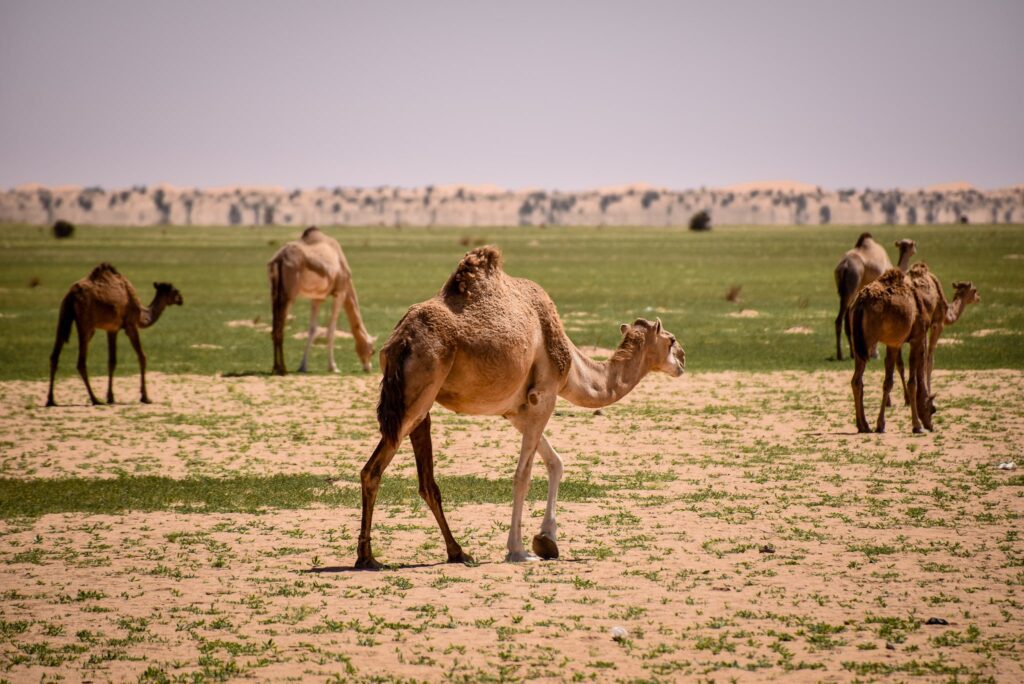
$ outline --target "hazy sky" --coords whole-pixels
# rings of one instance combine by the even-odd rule
[[[66,2],[0,0],[0,187],[26,182],[117,186],[164,181],[179,185],[271,184],[292,187],[475,183],[569,189],[636,182],[679,188],[789,178],[831,187],[909,187],[963,179],[988,188],[1024,182],[1024,1],[793,2],[312,2]]]

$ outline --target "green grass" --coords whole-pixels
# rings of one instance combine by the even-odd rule
[[[322,477],[309,474],[296,475],[242,476],[223,478],[200,477],[180,479],[155,476],[127,477],[112,479],[75,478],[22,480],[0,478],[0,519],[35,517],[52,513],[78,512],[92,514],[111,514],[133,511],[171,510],[190,513],[237,512],[251,513],[271,509],[293,509],[319,505],[356,508],[360,505],[361,493],[357,484],[334,485]],[[471,476],[438,477],[444,503],[449,507],[472,503],[506,504],[511,498],[511,482]],[[389,477],[383,478],[378,499],[379,504],[414,504],[421,501],[416,478]],[[559,492],[561,501],[584,501],[604,497],[613,487],[575,480],[562,480]],[[528,496],[529,500],[544,500],[547,492],[546,480],[534,479]]]
[[[465,251],[464,239],[497,244],[505,251],[507,272],[535,280],[550,292],[575,343],[611,346],[618,342],[618,323],[657,315],[684,342],[690,371],[835,368],[833,323],[837,306],[832,270],[840,257],[854,242],[862,227],[790,227],[723,227],[704,234],[670,228],[327,228],[341,241],[354,271],[364,318],[379,346],[409,305],[434,295]],[[117,228],[80,226],[70,240],[57,241],[43,227],[0,225],[0,379],[46,378],[59,303],[68,286],[101,261],[111,261],[134,283],[147,303],[155,280],[172,281],[183,292],[185,307],[172,309],[142,337],[152,370],[174,373],[248,373],[269,371],[272,358],[269,334],[225,325],[239,319],[269,321],[270,309],[265,263],[282,243],[297,236],[297,229],[281,227],[169,227]],[[1024,254],[1024,226],[875,226],[871,230],[885,246],[904,236],[919,241],[918,259],[928,262],[952,295],[952,281],[973,279],[983,298],[946,335],[963,337],[963,343],[941,348],[937,364],[950,369],[1024,368],[1024,269],[1016,255]],[[350,340],[339,340],[339,363],[346,374],[360,371]],[[105,342],[98,337],[91,348],[90,373],[105,375]],[[121,336],[119,374],[136,374],[136,358]],[[306,329],[309,304],[299,303],[289,333]],[[298,365],[303,343],[287,338],[286,357],[291,369]],[[75,340],[63,355],[61,377],[74,373]],[[320,373],[326,366],[325,351],[318,346],[310,367]],[[759,311],[758,318],[729,318],[743,307]],[[739,304],[725,300],[731,286],[742,286]],[[969,336],[982,328],[1010,331],[982,337]],[[812,329],[809,335],[783,333],[795,325]],[[220,349],[195,349],[193,344],[216,345]]]

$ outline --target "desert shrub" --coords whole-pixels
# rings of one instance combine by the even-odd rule
[[[819,223],[823,225],[829,224],[831,220],[831,211],[829,205],[822,205],[819,209]]]
[[[642,197],[641,201],[643,209],[648,209],[651,205],[660,198],[660,192],[654,191],[646,191]]]
[[[239,208],[236,204],[232,204],[230,208],[229,213],[228,220],[230,225],[234,226],[240,224],[242,219],[241,212]]]
[[[66,238],[70,238],[73,234],[75,228],[73,224],[65,220],[61,219],[56,221],[53,226],[53,231],[55,238],[61,239]]]
[[[690,218],[689,225],[689,229],[695,231],[706,231],[711,229],[711,218],[709,213],[705,210],[701,210],[696,213]]]

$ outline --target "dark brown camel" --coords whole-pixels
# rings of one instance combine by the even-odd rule
[[[149,307],[142,306],[136,291],[130,282],[108,263],[101,263],[86,277],[73,284],[61,303],[55,343],[50,360],[50,379],[47,406],[55,406],[54,381],[62,346],[69,341],[72,322],[77,326],[79,344],[77,368],[84,382],[92,405],[100,404],[90,385],[86,361],[89,342],[97,329],[107,331],[109,377],[108,381],[107,402],[114,403],[112,387],[113,375],[116,364],[116,339],[118,331],[124,329],[138,357],[140,368],[142,403],[150,403],[145,384],[146,357],[142,349],[138,331],[154,324],[168,305],[183,305],[181,293],[170,283],[153,283],[157,293]]]

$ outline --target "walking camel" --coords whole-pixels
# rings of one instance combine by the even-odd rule
[[[931,392],[931,375],[935,348],[944,326],[956,322],[966,305],[981,300],[971,282],[955,282],[956,294],[953,304],[947,304],[939,280],[922,264],[915,267],[909,276],[896,269],[889,270],[879,279],[862,290],[854,302],[851,315],[854,347],[855,369],[852,381],[858,432],[870,432],[863,409],[863,376],[869,349],[878,342],[886,344],[885,374],[880,412],[876,424],[876,432],[885,431],[885,411],[893,384],[893,370],[900,358],[902,344],[910,343],[908,393],[913,431],[919,433],[933,429],[931,417],[934,412],[934,396]]]
[[[834,276],[839,296],[839,311],[835,321],[836,345],[836,360],[843,360],[841,340],[844,328],[852,351],[852,345],[848,312],[857,294],[862,288],[878,279],[882,274],[893,266],[884,248],[874,240],[870,233],[865,232],[860,235],[854,247],[846,253],[834,270]],[[910,258],[916,253],[916,243],[909,239],[896,241],[895,245],[899,250],[898,269],[904,273],[908,270]]]
[[[146,357],[141,346],[139,330],[154,325],[168,305],[183,305],[183,300],[179,291],[169,283],[153,283],[156,293],[149,307],[143,307],[133,285],[109,263],[101,263],[92,270],[89,275],[73,284],[61,303],[55,343],[50,359],[50,381],[46,406],[55,406],[54,381],[62,346],[69,341],[72,323],[76,324],[79,344],[77,369],[83,380],[92,405],[101,403],[94,394],[89,381],[86,362],[88,345],[97,329],[106,330],[108,343],[108,387],[106,399],[109,404],[115,402],[112,387],[114,370],[116,365],[116,339],[118,331],[124,329],[137,355],[140,367],[141,399],[142,403],[150,403],[145,382]]]
[[[434,515],[444,538],[449,562],[472,562],[450,532],[443,512],[440,491],[434,479],[430,411],[434,401],[458,413],[505,416],[523,436],[513,483],[513,503],[506,561],[516,562],[558,557],[555,505],[563,468],[562,461],[543,434],[559,396],[577,405],[596,409],[622,399],[648,372],[659,371],[678,377],[684,372],[685,356],[682,346],[660,323],[641,319],[621,326],[622,341],[608,362],[591,361],[567,338],[555,306],[545,291],[532,281],[505,275],[500,250],[487,246],[467,253],[436,297],[412,306],[395,328],[380,354],[383,375],[378,413],[381,438],[361,472],[362,514],[356,568],[380,569],[371,551],[372,515],[381,477],[404,438],[410,436],[416,462],[420,493]],[[548,473],[547,507],[538,533],[533,540],[533,553],[525,550],[521,533],[521,519],[535,452],[540,454]]]
[[[304,297],[312,300],[308,338],[298,372],[306,372],[309,353],[317,333],[319,307],[328,296],[332,297],[332,307],[327,332],[328,368],[329,372],[339,372],[334,357],[334,339],[340,308],[344,306],[354,340],[357,354],[365,371],[370,372],[373,341],[363,323],[350,267],[338,242],[312,226],[305,230],[299,240],[286,243],[268,263],[268,272],[271,288],[273,318],[272,337],[274,352],[273,373],[280,375],[287,374],[283,350],[284,332],[289,311],[296,298]]]

